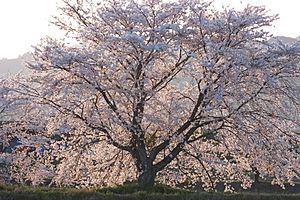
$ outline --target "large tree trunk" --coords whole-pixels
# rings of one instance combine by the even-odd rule
[[[144,186],[150,187],[154,185],[156,174],[153,169],[149,169],[145,170],[139,175],[138,180],[138,184]]]
[[[155,181],[157,171],[155,170],[154,169],[153,163],[145,156],[144,157],[137,153],[139,151],[132,151],[131,154],[135,162],[136,167],[138,172],[139,172],[138,180],[137,180],[139,185],[149,187],[153,186]]]

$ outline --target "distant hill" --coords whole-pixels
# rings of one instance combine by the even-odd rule
[[[0,59],[0,76],[8,76],[17,74],[18,72],[25,73],[27,72],[27,69],[25,67],[26,64],[24,63],[29,60],[30,60],[31,57],[29,53],[27,53],[23,55],[18,57],[19,58],[8,59],[6,58]]]
[[[282,42],[282,43],[289,44],[290,44],[300,41],[300,36],[299,36],[295,38],[288,37],[284,36],[277,36],[272,38],[271,37],[270,41],[274,41],[278,40]]]

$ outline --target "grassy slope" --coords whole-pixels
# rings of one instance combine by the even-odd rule
[[[46,188],[40,187],[36,188],[30,187],[0,186],[0,200],[46,200],[117,200],[166,200],[234,200],[238,199],[245,200],[300,200],[300,194],[282,194],[260,193],[246,193],[246,192],[234,194],[199,192],[195,192],[167,187],[165,186],[156,186],[152,188],[146,188],[134,185],[128,185],[124,186],[112,188],[93,189],[89,190],[85,189],[63,188]]]

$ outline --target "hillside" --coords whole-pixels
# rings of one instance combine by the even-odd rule
[[[25,62],[31,59],[29,58],[31,57],[29,53],[27,53],[23,55],[18,57],[18,58],[9,59],[5,58],[4,59],[0,59],[0,76],[8,76],[17,74],[18,72],[25,73],[26,73],[27,69],[25,67]]]
[[[294,38],[283,36],[278,36],[271,38],[270,41],[274,41],[278,40],[285,44],[290,44],[300,41],[300,36],[296,38]]]

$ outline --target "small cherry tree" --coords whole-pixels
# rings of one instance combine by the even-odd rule
[[[63,0],[64,5],[60,9],[61,13],[53,23],[65,33],[65,37],[59,40],[48,37],[42,40],[33,53],[34,61],[27,66],[33,71],[29,78],[17,81],[11,95],[22,99],[20,106],[27,110],[21,121],[43,127],[37,135],[44,140],[40,143],[44,145],[43,153],[26,154],[29,159],[14,159],[23,173],[33,171],[27,179],[42,180],[43,175],[51,173],[52,183],[57,184],[82,185],[101,185],[116,184],[135,179],[142,185],[153,185],[155,180],[169,184],[187,183],[191,184],[201,181],[208,188],[216,187],[217,182],[224,182],[227,190],[230,182],[241,181],[243,187],[250,187],[253,181],[252,172],[254,168],[260,177],[273,177],[273,182],[281,185],[288,180],[291,184],[294,178],[299,178],[300,166],[298,150],[299,138],[292,130],[298,125],[299,91],[296,83],[299,75],[299,58],[300,49],[298,44],[287,46],[279,42],[267,42],[271,36],[263,27],[270,26],[277,16],[269,16],[264,7],[248,6],[240,11],[228,8],[217,12],[209,2],[193,0],[166,2],[158,0],[127,1],[111,0],[100,2],[85,0]]]

